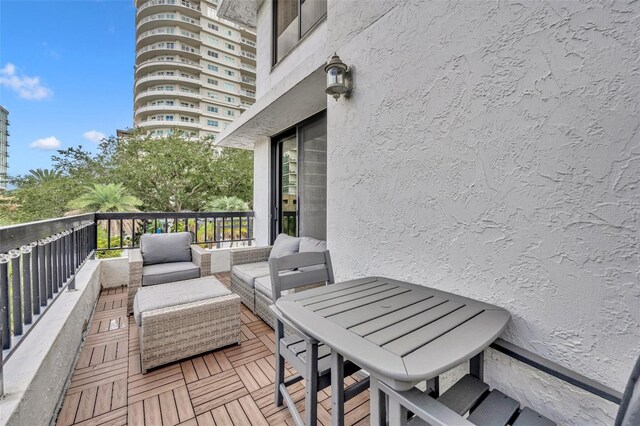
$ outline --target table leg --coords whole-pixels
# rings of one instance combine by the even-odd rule
[[[402,406],[399,401],[391,397],[388,398],[389,410],[389,426],[407,426],[407,411],[406,407]]]
[[[332,405],[332,426],[344,426],[344,364],[342,355],[333,350],[331,351],[331,383]]]
[[[484,380],[484,351],[483,351],[470,359],[469,364],[470,375],[477,378],[482,381]]]
[[[386,396],[379,388],[378,383],[378,379],[374,376],[370,374],[370,426],[377,426],[386,425]]]

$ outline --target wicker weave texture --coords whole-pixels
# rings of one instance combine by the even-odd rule
[[[269,307],[269,306],[273,304],[272,300],[260,292],[256,291],[255,294],[255,308],[254,313],[258,316],[273,328],[275,325],[275,316]]]
[[[155,310],[142,313],[142,325],[139,331],[141,358],[141,364],[143,373],[152,368],[240,342],[240,298],[236,294]]]
[[[232,273],[231,278],[230,290],[234,293],[240,296],[242,303],[249,309],[253,312],[255,312],[254,289],[250,287],[247,283],[238,278]]]
[[[129,263],[129,281],[127,290],[128,294],[127,311],[129,315],[133,313],[133,301],[138,290],[142,285],[143,261],[140,249],[130,249],[128,253]]]
[[[246,248],[234,249],[230,251],[230,259],[231,261],[230,270],[233,270],[233,266],[236,265],[266,261],[268,261],[269,256],[272,248],[270,245],[265,247],[254,247]]]

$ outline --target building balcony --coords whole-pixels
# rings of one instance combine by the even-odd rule
[[[243,76],[242,75],[241,80],[242,85],[248,86],[249,88],[253,88],[255,91],[256,81],[254,78]]]
[[[163,59],[149,59],[137,65],[135,71],[137,76],[156,72],[174,68],[176,69],[199,74],[202,69],[198,62],[190,59],[182,58],[178,55],[175,55],[175,60],[171,61]]]
[[[239,92],[240,96],[247,98],[254,99],[255,99],[255,95],[256,96],[254,91],[250,91],[241,89]]]
[[[254,64],[255,64],[256,60],[256,54],[242,49],[240,53],[243,58],[243,60],[248,60]]]
[[[201,29],[200,24],[200,20],[192,17],[174,13],[172,18],[170,14],[157,14],[151,15],[139,20],[136,27],[137,32],[150,30],[164,26],[172,26],[179,25],[179,27],[195,32],[199,32]]]
[[[202,98],[199,92],[194,92],[179,90],[177,87],[172,90],[152,90],[148,89],[140,92],[136,94],[134,100],[135,104],[143,103],[145,104],[150,101],[157,99],[178,98],[193,101],[199,102]]]
[[[135,109],[135,117],[136,122],[141,122],[141,116],[146,116],[150,114],[157,113],[163,113],[163,114],[175,112],[183,112],[189,114],[193,114],[198,115],[202,112],[198,106],[193,108],[173,105],[147,105]]]
[[[243,71],[254,75],[255,77],[256,71],[256,67],[253,65],[248,64],[244,63],[242,63],[241,62],[240,67]]]
[[[182,40],[195,45],[200,45],[200,37],[194,33],[188,35],[182,34],[181,30],[170,27],[163,27],[159,28],[153,29],[144,32],[138,36],[136,43],[137,49],[145,45],[150,45],[159,42],[165,41]]]
[[[182,86],[198,89],[203,85],[199,78],[186,77],[173,75],[149,75],[137,79],[135,86],[135,90],[145,90],[146,88],[160,84],[173,84],[178,83]]]
[[[241,40],[241,44],[242,42],[243,46],[247,46],[250,48],[256,49],[256,42],[252,40],[242,37]]]
[[[194,18],[199,18],[201,14],[201,10],[198,5],[185,0],[150,0],[143,3],[139,4],[136,16],[137,21],[139,22],[144,18],[153,14],[160,13],[173,13],[178,12],[184,15],[193,17]]]
[[[199,131],[202,127],[201,123],[197,122],[189,122],[181,121],[176,115],[176,119],[172,121],[162,120],[151,120],[136,122],[137,127],[146,129],[175,128],[182,130],[193,131]]]

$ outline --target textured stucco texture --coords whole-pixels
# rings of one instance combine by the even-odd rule
[[[350,100],[328,101],[328,240],[338,280],[367,275],[386,275],[480,299],[507,308],[513,316],[504,338],[621,391],[640,349],[640,118],[640,2],[481,2],[371,1],[359,8],[347,1],[329,0],[327,47],[355,68],[355,89]],[[487,378],[493,385],[564,424],[611,424],[617,407],[567,386],[492,352],[487,358]]]

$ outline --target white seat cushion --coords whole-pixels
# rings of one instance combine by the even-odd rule
[[[265,261],[261,262],[251,263],[236,265],[233,266],[232,273],[238,278],[244,282],[253,289],[254,286],[254,282],[256,278],[261,277],[268,276],[270,273],[269,266],[268,262]]]
[[[266,296],[271,300],[273,300],[272,293],[272,281],[270,275],[262,277],[255,278],[254,286],[256,291]],[[299,273],[299,271],[288,271],[284,272],[281,272],[280,276],[295,274]],[[287,290],[281,293],[283,294],[287,294]]]
[[[134,301],[134,317],[138,326],[140,326],[143,312],[205,300],[232,294],[230,290],[216,279],[211,277],[205,277],[196,279],[144,287],[140,288],[136,294]]]
[[[191,262],[175,262],[171,263],[164,263],[145,266],[143,268],[143,277],[142,286],[148,286],[192,279],[200,277],[200,268],[195,264]]]

